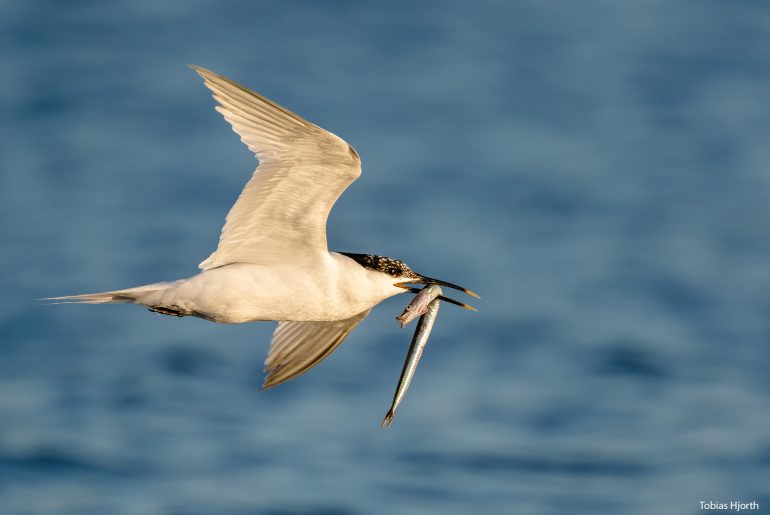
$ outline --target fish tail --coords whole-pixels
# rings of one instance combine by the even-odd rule
[[[395,415],[395,411],[392,409],[390,409],[384,418],[381,424],[382,429],[383,428],[389,428],[392,423],[393,419]]]

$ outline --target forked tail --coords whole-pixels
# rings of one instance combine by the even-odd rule
[[[172,283],[166,282],[162,282],[127,289],[105,292],[66,296],[45,298],[39,300],[49,301],[53,304],[60,304],[81,303],[92,304],[115,303],[141,303],[140,298],[152,293],[166,289]]]

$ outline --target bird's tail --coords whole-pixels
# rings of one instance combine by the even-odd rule
[[[54,304],[63,304],[80,303],[93,304],[116,303],[134,303],[146,295],[166,289],[172,283],[162,282],[127,289],[96,293],[56,297],[44,298],[39,300],[46,301],[50,301]]]

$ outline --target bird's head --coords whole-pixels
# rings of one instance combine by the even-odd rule
[[[477,298],[481,298],[477,294],[463,287],[444,281],[432,278],[419,274],[414,271],[404,262],[390,257],[366,254],[344,253],[342,254],[352,259],[365,268],[385,274],[392,278],[394,286],[401,288],[414,293],[419,292],[419,289],[409,285],[415,284],[434,285],[444,286],[458,290]],[[475,310],[474,308],[456,300],[445,297],[442,295],[440,299],[468,309]]]

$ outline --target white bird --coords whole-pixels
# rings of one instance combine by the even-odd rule
[[[194,316],[220,323],[241,323],[257,321],[279,321],[265,363],[266,378],[262,388],[275,386],[302,374],[328,356],[365,317],[375,305],[396,294],[417,290],[411,284],[439,284],[479,297],[463,287],[417,274],[402,261],[377,255],[330,252],[327,247],[326,224],[331,207],[341,194],[361,173],[360,159],[356,151],[343,140],[243,86],[203,68],[191,66],[203,79],[219,104],[216,108],[259,160],[259,165],[228,214],[216,250],[199,265],[201,272],[189,278],[100,293],[49,298],[66,303],[131,303],[143,305],[158,313],[177,316]],[[441,297],[445,300],[472,309],[465,304]]]

